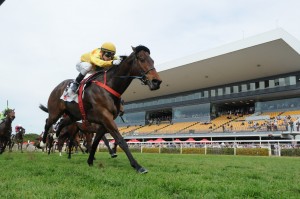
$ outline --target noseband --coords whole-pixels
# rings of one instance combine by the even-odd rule
[[[147,76],[146,75],[151,71],[155,69],[153,66],[152,68],[151,68],[147,71],[146,72],[142,71],[141,70],[141,74],[139,77],[138,75],[136,79],[140,79],[145,86],[147,82]]]

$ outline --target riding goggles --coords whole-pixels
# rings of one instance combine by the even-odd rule
[[[114,57],[114,53],[110,52],[104,52],[104,55],[107,57]]]

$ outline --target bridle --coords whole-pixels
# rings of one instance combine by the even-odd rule
[[[6,116],[5,120],[6,119],[14,120],[15,116],[15,114],[14,110],[10,110],[6,112],[8,113],[5,114]]]
[[[155,70],[155,67],[154,66],[152,67],[146,71],[141,70],[140,73],[140,75],[138,76],[117,76],[115,77],[122,78],[128,78],[137,79],[141,80],[142,84],[145,85],[147,84],[148,78],[147,80],[147,75],[150,71]],[[139,60],[139,58],[135,53],[135,59],[138,60]]]
[[[151,68],[145,72],[143,71],[141,71],[141,75],[136,77],[136,79],[140,79],[144,85],[146,85],[148,80],[146,75],[151,71],[156,69],[153,67]]]

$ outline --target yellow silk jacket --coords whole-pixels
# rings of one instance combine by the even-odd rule
[[[98,48],[88,53],[83,54],[81,57],[81,61],[83,62],[87,62],[91,63],[94,67],[108,67],[112,66],[112,60],[110,61],[104,61],[100,56],[100,51],[102,51]],[[114,60],[118,59],[117,55],[116,57],[115,55],[113,59]]]

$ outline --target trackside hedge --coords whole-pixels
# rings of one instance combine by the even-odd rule
[[[267,148],[237,148],[236,151],[236,155],[243,155],[258,156],[269,156],[269,152]]]
[[[300,149],[281,149],[281,156],[300,156]]]
[[[147,147],[143,147],[142,149],[142,153],[156,153],[177,154],[197,154],[224,155],[239,155],[260,156],[269,156],[269,149],[267,148],[235,148],[237,149],[231,148],[206,148],[206,152],[204,148],[169,148]],[[281,156],[300,156],[300,149],[281,149]],[[134,153],[141,153],[141,149],[138,147],[134,148],[130,148],[130,151]],[[107,148],[99,148],[98,152],[108,152]],[[122,148],[117,147],[117,152],[123,152]],[[236,154],[234,154],[234,150],[236,150]]]

